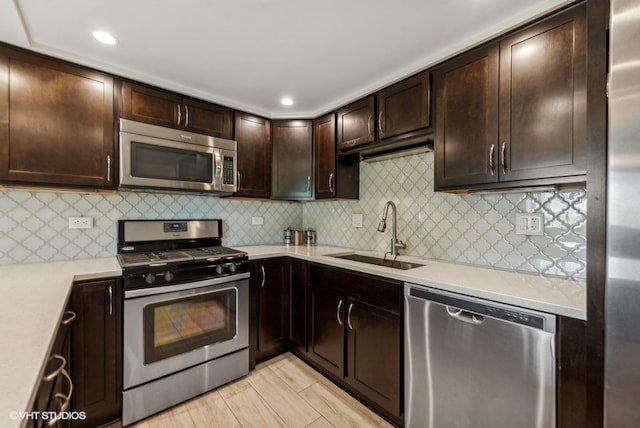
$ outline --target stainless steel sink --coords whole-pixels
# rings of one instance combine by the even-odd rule
[[[389,267],[403,270],[407,270],[423,266],[425,265],[411,262],[401,261],[390,259],[385,259],[377,257],[370,256],[358,254],[346,254],[344,255],[328,255],[331,257],[350,260],[353,261]]]

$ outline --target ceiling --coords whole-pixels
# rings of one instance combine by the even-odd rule
[[[570,2],[566,0],[288,0],[108,0],[0,0],[0,41],[64,59],[238,109],[273,118],[298,117],[314,117],[350,102],[532,18]],[[94,30],[106,30],[120,41],[116,46],[101,45],[90,36]],[[293,106],[284,106],[279,102],[286,95],[294,100]]]

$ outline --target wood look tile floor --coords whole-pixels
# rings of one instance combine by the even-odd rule
[[[247,376],[134,424],[134,428],[254,428],[288,427],[292,428],[393,427],[390,424],[326,379],[292,354],[287,353],[261,364]]]

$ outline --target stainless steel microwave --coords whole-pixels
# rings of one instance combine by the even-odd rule
[[[142,123],[120,118],[120,141],[119,184],[121,188],[145,190],[173,190],[224,195],[229,195],[237,190],[237,145],[235,141]]]

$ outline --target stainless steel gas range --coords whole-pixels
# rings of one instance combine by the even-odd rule
[[[249,268],[247,254],[222,246],[222,220],[121,220],[118,224],[118,258],[123,270],[124,305],[123,406],[122,424],[127,425],[247,374],[249,370],[248,343]]]

